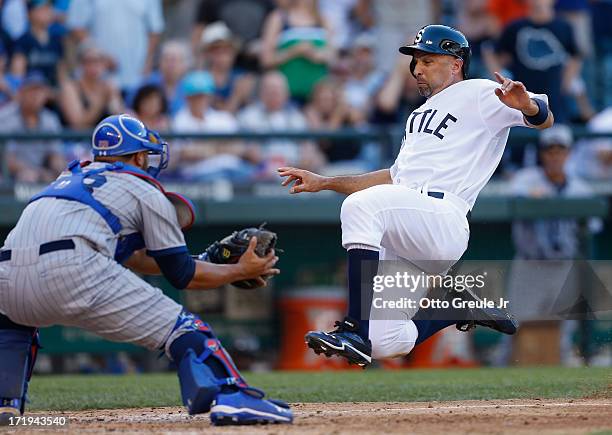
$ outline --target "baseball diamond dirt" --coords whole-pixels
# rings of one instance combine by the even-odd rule
[[[210,425],[207,415],[189,416],[183,407],[157,407],[67,412],[34,412],[29,415],[64,415],[69,417],[68,431],[93,433],[110,431],[160,433],[190,433],[204,431],[208,434],[300,434],[377,434],[382,433],[403,434],[407,433],[422,434],[442,433],[449,434],[596,434],[612,432],[612,399],[591,398],[587,399],[540,399],[480,400],[436,402],[359,402],[337,403],[294,403],[295,422],[292,426],[271,425],[216,428]]]

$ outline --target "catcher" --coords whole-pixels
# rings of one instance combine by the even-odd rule
[[[182,231],[193,224],[194,212],[190,202],[180,195],[166,191],[156,178],[168,162],[168,144],[136,118],[126,115],[115,115],[104,119],[94,131],[92,140],[94,163],[74,161],[57,180],[31,199],[0,251],[0,420],[7,424],[12,416],[23,414],[28,384],[39,348],[37,328],[57,324],[80,327],[113,341],[130,342],[154,350],[162,349],[177,366],[182,399],[190,415],[211,411],[212,424],[292,423],[292,412],[284,402],[264,399],[264,393],[248,385],[215,335],[209,325],[133,273],[162,274],[177,289],[210,289],[232,282],[241,287],[252,288],[265,285],[266,278],[278,274],[274,249],[275,235],[263,229],[254,228],[241,231],[213,245],[198,259],[189,255]]]

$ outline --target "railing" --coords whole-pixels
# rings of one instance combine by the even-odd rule
[[[404,125],[396,125],[387,127],[369,127],[361,129],[343,129],[331,131],[316,131],[312,130],[302,131],[272,131],[268,132],[240,131],[233,133],[204,133],[200,134],[168,132],[162,133],[162,137],[169,141],[176,140],[197,140],[205,146],[207,141],[224,139],[231,140],[239,139],[253,141],[264,141],[272,139],[287,139],[299,141],[325,139],[358,141],[362,143],[375,143],[380,147],[381,165],[387,164],[393,161],[399,150],[404,132]],[[7,142],[18,141],[24,145],[37,141],[55,141],[79,143],[89,143],[91,139],[91,131],[79,131],[65,130],[59,133],[24,132],[7,134],[0,132],[0,154],[2,158],[0,169],[2,173],[1,184],[10,185],[10,180],[4,151]],[[533,129],[521,128],[512,129],[508,143],[510,147],[523,146],[527,143],[537,143],[538,131]],[[583,127],[573,127],[574,140],[596,138],[612,138],[612,133],[597,133],[589,131]]]

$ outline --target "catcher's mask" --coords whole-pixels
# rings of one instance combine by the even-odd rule
[[[147,151],[149,155],[149,165],[146,170],[152,177],[157,178],[159,172],[168,166],[169,156],[168,145],[157,132],[149,129],[138,119],[126,114],[108,116],[96,126],[92,136],[92,152],[94,157],[103,156],[114,156],[127,155],[142,151]]]

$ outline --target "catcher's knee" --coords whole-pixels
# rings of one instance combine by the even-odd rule
[[[237,369],[232,360],[219,341],[208,324],[189,312],[183,311],[179,316],[174,329],[166,345],[166,353],[176,363],[177,367],[182,399],[190,414],[196,414],[208,411],[216,395],[231,386],[240,387],[247,387],[246,383]]]
[[[16,409],[23,413],[26,399],[29,380],[31,376],[39,346],[38,333],[36,328],[20,325],[13,322],[5,316],[0,313],[0,407],[8,407]]]
[[[406,355],[410,353],[414,347],[418,334],[416,327],[411,320],[397,320],[393,321],[387,320],[370,320],[369,325],[369,336],[372,346],[372,357],[375,359],[387,359]]]

